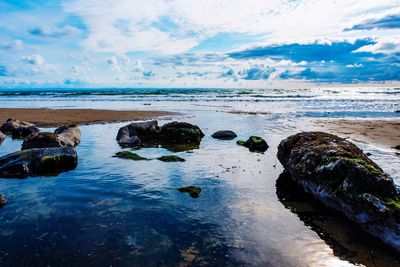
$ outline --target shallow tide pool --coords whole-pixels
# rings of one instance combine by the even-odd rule
[[[290,119],[272,115],[252,115],[234,114],[209,110],[192,110],[181,115],[160,118],[160,124],[173,120],[185,121],[198,125],[206,135],[198,149],[174,153],[163,148],[145,148],[138,150],[120,147],[115,140],[118,129],[127,123],[116,123],[81,126],[82,136],[81,144],[77,148],[79,160],[78,167],[74,170],[55,177],[40,177],[24,179],[0,179],[0,191],[7,195],[9,202],[0,212],[0,266],[197,266],[201,265],[222,266],[346,266],[351,265],[384,266],[398,266],[400,262],[398,255],[373,238],[365,234],[355,225],[333,211],[323,207],[310,198],[303,201],[282,199],[277,181],[283,169],[276,157],[277,146],[282,139],[301,130],[309,130],[311,126],[295,117]],[[372,158],[398,181],[396,170],[400,169],[400,159],[378,147],[359,144],[366,152],[372,152]],[[173,154],[185,158],[185,162],[166,163],[155,160],[147,161],[131,161],[112,157],[117,151],[128,150],[148,158]],[[264,154],[250,152],[245,148],[235,144],[238,139],[246,139],[251,135],[258,135],[265,138],[270,147]],[[237,140],[221,141],[210,138],[212,133],[222,129],[231,129],[239,135]],[[21,142],[8,139],[0,146],[0,156],[20,149]],[[202,188],[201,196],[195,199],[178,191],[177,187],[194,185]]]

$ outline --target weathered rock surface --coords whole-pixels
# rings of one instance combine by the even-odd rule
[[[212,135],[213,138],[221,140],[231,140],[237,137],[237,134],[235,132],[228,130],[221,130],[219,131],[218,131],[213,134]]]
[[[25,178],[29,176],[54,176],[60,173],[75,169],[77,165],[77,154],[74,148],[66,147],[62,147],[58,148],[51,148],[31,149],[20,151],[4,156],[0,158],[0,178]]]
[[[22,138],[24,139],[34,135],[35,134],[39,132],[39,129],[32,124],[28,122],[20,121],[19,120],[10,118],[0,127],[0,131],[1,131],[5,134],[10,135],[14,138]]]
[[[156,139],[159,133],[160,129],[157,121],[148,121],[146,122],[139,122],[130,124],[120,128],[117,135],[116,139],[119,144],[123,145],[140,146],[142,143],[142,141]]]
[[[174,122],[168,123],[160,127],[157,121],[149,121],[147,122],[132,123],[119,129],[116,139],[119,144],[123,146],[161,146],[174,151],[180,151],[198,147],[204,135],[199,127],[185,122]]]
[[[7,203],[7,199],[5,195],[1,193],[0,194],[0,208],[5,207],[3,206]]]
[[[280,143],[277,156],[284,168],[297,183],[327,206],[331,207],[341,212],[350,219],[359,224],[364,230],[380,239],[400,252],[400,195],[392,179],[378,166],[372,161],[355,145],[337,136],[321,132],[304,132],[289,137]]]
[[[0,144],[3,142],[6,136],[0,131]]]
[[[69,124],[60,127],[55,130],[54,133],[44,132],[40,132],[29,138],[24,141],[22,145],[22,149],[40,148],[57,147],[74,147],[80,143],[81,134],[80,130],[77,125],[73,124]]]
[[[252,136],[246,141],[244,141],[240,140],[236,142],[239,145],[246,147],[252,152],[265,152],[269,147],[267,143],[263,138],[256,136]]]

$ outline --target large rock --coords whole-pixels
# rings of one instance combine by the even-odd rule
[[[39,129],[33,125],[34,124],[28,122],[20,121],[19,120],[10,118],[0,127],[0,131],[1,131],[5,134],[10,135],[14,138],[24,138],[22,139],[28,138],[39,132]]]
[[[280,143],[277,156],[284,168],[295,181],[307,192],[312,194],[326,205],[340,211],[350,219],[359,224],[364,230],[377,237],[400,252],[400,195],[392,179],[385,173],[356,146],[348,141],[337,136],[321,132],[304,132],[289,137]]]
[[[22,149],[40,148],[57,147],[73,147],[77,146],[80,142],[81,134],[80,130],[77,125],[73,124],[68,124],[55,129],[54,133],[44,132],[40,132],[33,136],[25,140],[22,145]]]
[[[213,138],[221,140],[231,140],[237,137],[237,134],[235,132],[228,130],[221,130],[219,131],[218,131],[213,134],[212,135]]]
[[[77,165],[77,154],[74,148],[66,147],[62,147],[60,148],[53,148],[31,149],[20,151],[4,156],[0,158],[0,178],[25,178],[29,176],[53,176],[63,172],[69,171],[75,169]]]
[[[119,144],[123,145],[140,146],[143,141],[150,139],[156,139],[160,130],[158,126],[158,121],[148,121],[146,122],[142,122],[132,123],[120,128],[117,135],[116,139]]]
[[[191,123],[173,121],[175,122],[168,123],[162,126],[161,129],[159,138],[164,141],[170,142],[178,144],[196,142],[200,142],[204,136],[204,134],[198,126],[190,124]]]
[[[0,144],[3,142],[6,136],[0,131]]]
[[[190,150],[198,147],[202,138],[205,136],[199,127],[185,122],[171,122],[159,127],[157,121],[150,121],[146,122],[132,123],[119,129],[116,139],[121,146],[143,146],[148,147],[157,146],[161,146],[173,151],[177,151]]]

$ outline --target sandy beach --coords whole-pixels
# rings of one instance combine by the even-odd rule
[[[344,137],[348,137],[355,140],[370,143],[375,143],[387,147],[391,148],[395,146],[400,145],[400,120],[395,119],[391,120],[366,120],[362,119],[358,120],[334,119],[329,120],[316,120],[314,121],[318,129],[338,135]]]
[[[125,121],[140,120],[158,117],[161,116],[172,115],[175,113],[163,111],[152,111],[130,110],[119,111],[115,110],[85,109],[66,109],[24,108],[0,108],[0,123],[4,122],[9,118],[13,118],[24,121],[30,122],[40,127],[46,127],[57,126],[68,123],[83,124],[88,124]]]

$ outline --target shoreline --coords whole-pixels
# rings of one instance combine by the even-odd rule
[[[119,122],[150,119],[162,116],[172,115],[176,115],[179,113],[164,111],[130,110],[114,110],[92,109],[59,109],[37,108],[0,108],[0,124],[4,123],[7,119],[12,118],[32,123],[39,127],[54,127],[66,124],[73,123],[78,125],[97,124]]]
[[[394,149],[392,148],[400,144],[400,119],[321,119],[312,121],[317,130],[319,130],[336,134],[342,137],[347,137],[357,141],[368,143],[372,143],[384,146],[384,147]]]

